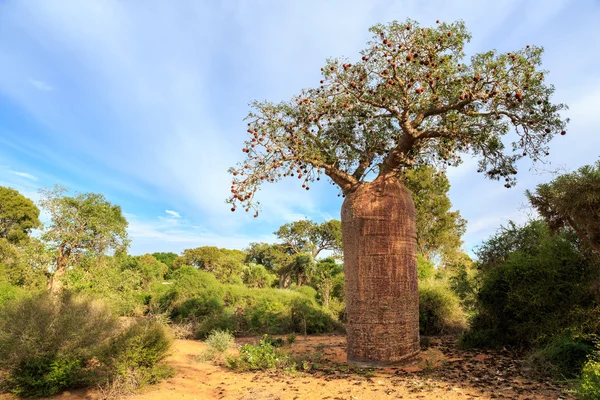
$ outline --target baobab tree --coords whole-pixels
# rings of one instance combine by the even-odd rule
[[[449,166],[457,166],[467,153],[478,158],[478,171],[495,180],[503,179],[507,188],[514,186],[518,160],[526,156],[536,161],[548,154],[548,142],[557,134],[565,134],[566,121],[559,113],[567,106],[552,103],[553,86],[545,82],[546,71],[540,69],[543,48],[528,45],[517,51],[506,53],[490,51],[465,58],[463,47],[471,38],[463,22],[439,23],[432,27],[420,27],[414,20],[372,26],[373,37],[355,64],[343,59],[330,59],[323,68],[320,87],[303,90],[289,102],[254,101],[248,119],[248,138],[243,149],[247,159],[229,170],[233,175],[230,201],[233,211],[240,207],[258,216],[257,190],[263,182],[275,182],[285,177],[297,178],[302,188],[309,190],[312,183],[326,177],[339,188],[344,199],[341,212],[343,238],[349,363],[362,365],[378,365],[396,362],[419,352],[418,302],[415,231],[415,209],[411,194],[400,179],[404,170],[427,164],[443,172]]]

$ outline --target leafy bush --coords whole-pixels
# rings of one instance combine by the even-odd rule
[[[259,264],[249,264],[243,268],[242,277],[243,282],[247,287],[252,288],[268,288],[273,286],[278,280],[277,275],[267,270],[263,265]]]
[[[148,319],[137,321],[125,329],[118,335],[110,339],[99,358],[106,369],[109,384],[113,382],[126,382],[128,386],[120,389],[124,392],[132,392],[147,384],[152,384],[171,375],[173,370],[161,362],[167,357],[172,342],[172,338],[166,328],[156,320]]]
[[[222,353],[230,349],[234,344],[234,338],[232,334],[228,331],[214,330],[209,335],[206,340],[206,344],[211,348],[218,352]]]
[[[300,298],[295,300],[292,304],[291,310],[291,314],[293,325],[293,331],[305,334],[311,334],[331,332],[342,328],[340,323],[336,319],[335,317],[323,309],[319,307],[313,299],[304,299]]]
[[[577,392],[578,397],[585,400],[596,400],[600,398],[600,362],[593,360],[589,360],[583,367],[581,376],[578,383]]]
[[[188,266],[184,266],[173,273],[173,282],[163,294],[158,299],[154,299],[151,304],[151,309],[160,312],[170,312],[173,319],[177,320],[181,320],[189,317],[188,313],[192,307],[188,305],[189,307],[181,309],[184,303],[191,299],[196,298],[203,299],[203,302],[211,302],[210,308],[213,309],[216,304],[223,295],[223,287],[217,280],[214,275],[208,272],[197,270],[196,268]]]
[[[560,379],[571,379],[577,377],[594,349],[593,343],[567,338],[556,338],[541,349],[533,353],[527,361],[531,367],[534,374],[541,377],[548,376]]]
[[[227,360],[227,366],[232,369],[241,370],[256,370],[279,369],[290,371],[295,370],[295,365],[290,356],[274,346],[266,337],[257,344],[246,344],[241,347],[239,353],[239,357],[229,357]]]
[[[0,370],[4,370],[8,375],[8,387],[13,393],[24,396],[49,396],[67,388],[88,383],[92,378],[87,372],[86,367],[98,353],[101,345],[115,331],[116,319],[102,303],[83,297],[66,294],[60,299],[51,298],[47,293],[8,302],[0,311]]]
[[[296,342],[296,335],[294,333],[290,333],[292,334],[287,335],[286,339],[286,343],[289,345],[291,345]]]
[[[171,331],[175,339],[190,339],[194,338],[195,334],[195,325],[191,322],[182,322],[178,323],[173,323],[170,325]]]
[[[512,224],[486,242],[479,251],[481,286],[477,295],[478,305],[478,315],[472,320],[471,331],[463,339],[463,344],[471,346],[514,346],[524,348],[544,345],[557,335],[574,336],[598,334],[598,325],[592,321],[598,315],[593,293],[592,283],[597,273],[597,266],[579,250],[577,240],[568,232],[561,232],[551,236],[546,225],[540,221],[533,221],[521,228]]]
[[[144,279],[140,271],[130,268],[122,269],[121,261],[115,257],[101,256],[97,257],[87,257],[80,260],[79,268],[74,268],[68,271],[66,275],[65,287],[70,291],[102,299],[109,304],[112,310],[121,316],[143,316],[147,309],[145,297]]]
[[[418,277],[419,281],[423,281],[433,277],[435,273],[435,267],[434,263],[428,260],[423,256],[419,252],[417,259],[417,265]]]
[[[313,287],[305,285],[304,285],[297,288],[296,291],[302,294],[311,299],[315,299],[317,296],[317,292]]]
[[[193,336],[198,339],[206,339],[211,332],[215,330],[221,330],[233,332],[238,324],[238,318],[229,310],[224,310],[222,313],[218,314],[217,313],[209,315],[196,324],[196,328]]]
[[[466,316],[461,307],[458,297],[445,285],[443,281],[428,281],[420,284],[419,289],[419,319],[420,333],[424,335],[430,335],[451,334],[463,332],[467,326]]]
[[[13,300],[27,296],[27,292],[21,288],[17,286],[12,285],[6,282],[0,282],[0,306],[11,300]]]

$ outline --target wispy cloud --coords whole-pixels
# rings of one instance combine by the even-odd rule
[[[181,218],[181,216],[178,212],[171,210],[165,210],[166,213],[175,218]]]
[[[36,181],[38,181],[38,178],[35,176],[29,173],[18,171],[10,170],[10,174],[11,173],[17,176],[28,179]]]
[[[44,91],[50,91],[54,90],[54,88],[45,82],[40,80],[33,79],[29,79],[29,83],[34,87],[39,90]]]

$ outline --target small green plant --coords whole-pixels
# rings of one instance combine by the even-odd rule
[[[234,344],[234,337],[230,332],[226,331],[218,330],[213,330],[209,335],[206,340],[206,344],[211,348],[218,352],[222,353],[230,349]]]
[[[317,348],[316,351],[302,354],[294,355],[293,360],[298,369],[307,372],[313,370],[317,370],[321,368],[324,361],[324,354],[322,349]]]
[[[287,371],[295,371],[295,364],[292,360],[289,355],[283,352],[275,346],[265,337],[257,344],[246,344],[240,348],[239,357],[230,357],[226,360],[226,364],[229,368],[237,370],[258,370],[279,369]]]
[[[286,343],[289,345],[291,345],[296,342],[296,334],[294,333],[290,333],[292,334],[287,335],[286,339]]]
[[[263,338],[264,341],[270,344],[274,347],[282,347],[284,344],[284,340],[281,338],[277,338],[267,335],[266,334]]]
[[[584,400],[595,400],[600,399],[600,362],[593,360],[589,360],[583,367],[581,376],[578,383],[577,392],[578,397]]]
[[[199,357],[199,361],[211,361],[222,359],[226,352],[234,346],[234,338],[232,334],[227,331],[217,330],[213,330],[208,336],[206,340],[207,348]]]

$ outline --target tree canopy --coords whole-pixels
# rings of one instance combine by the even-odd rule
[[[85,193],[72,196],[65,196],[66,189],[57,186],[53,189],[41,189],[42,198],[39,204],[50,213],[51,220],[43,232],[42,239],[51,244],[57,253],[56,269],[52,277],[51,290],[56,293],[62,291],[62,280],[69,260],[73,258],[88,255],[100,255],[110,251],[124,251],[128,247],[129,241],[126,228],[128,224],[122,213],[120,206],[114,205],[107,201],[103,195],[94,193]]]
[[[32,229],[42,226],[39,217],[40,211],[33,201],[24,196],[14,189],[0,186],[0,238],[4,238],[13,243],[17,243],[28,237]]]
[[[284,224],[274,233],[288,249],[289,253],[293,254],[305,252],[311,254],[314,259],[324,250],[329,250],[337,254],[341,254],[342,244],[341,222],[333,219],[319,224],[313,221],[307,220],[301,220]]]
[[[548,143],[555,134],[565,134],[566,120],[559,115],[567,106],[550,102],[555,87],[545,81],[546,71],[541,69],[542,48],[528,45],[514,52],[502,53],[492,51],[476,54],[467,59],[463,49],[471,38],[463,22],[439,23],[434,27],[420,27],[414,20],[372,26],[373,37],[358,62],[352,63],[344,59],[330,59],[322,69],[323,78],[319,87],[305,90],[288,102],[255,101],[248,117],[248,132],[250,136],[242,150],[247,156],[245,161],[230,169],[233,179],[229,201],[234,212],[237,206],[258,211],[255,194],[263,182],[274,182],[288,176],[297,178],[307,191],[311,183],[325,175],[346,194],[370,178],[391,174],[420,165],[430,165],[438,169],[460,164],[466,152],[479,158],[479,171],[492,179],[505,179],[507,188],[513,185],[517,171],[516,162],[527,155],[536,161],[548,153]],[[513,131],[511,146],[506,146],[504,137]]]
[[[72,196],[65,196],[66,189],[57,187],[55,188],[42,190],[42,199],[40,203],[44,209],[49,212],[51,219],[43,234],[43,239],[59,248],[66,254],[72,255],[85,253],[100,254],[109,251],[114,251],[127,248],[129,241],[126,229],[128,225],[119,205],[114,205],[107,201],[103,195],[95,193],[85,193]]]
[[[211,272],[221,281],[231,283],[230,280],[236,277],[239,272],[241,272],[246,255],[243,251],[236,250],[220,249],[213,246],[205,246],[196,248],[184,250],[181,257],[174,264],[193,266],[205,271]]]
[[[446,259],[450,258],[459,251],[462,243],[461,238],[466,228],[466,221],[460,216],[460,212],[450,210],[452,205],[448,195],[450,184],[445,174],[436,173],[435,169],[429,166],[423,166],[418,168],[406,170],[402,175],[404,184],[412,193],[416,211],[417,239],[418,252],[430,261],[436,256],[441,256]]]
[[[526,193],[531,203],[545,220],[553,231],[566,227],[572,228],[583,242],[600,254],[600,160],[594,165],[585,166],[572,173],[561,175],[549,183],[538,185],[534,192],[527,191]]]

